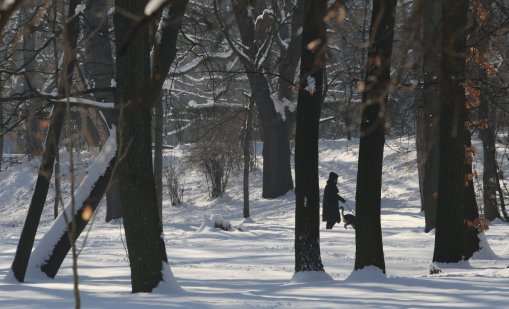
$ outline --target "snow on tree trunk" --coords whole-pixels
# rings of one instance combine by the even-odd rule
[[[53,279],[71,246],[68,235],[72,220],[72,216],[76,216],[77,228],[75,237],[78,237],[87,224],[104,194],[110,178],[112,162],[114,162],[116,151],[116,139],[115,130],[110,131],[110,136],[92,165],[88,167],[85,177],[76,190],[74,199],[75,203],[75,207],[69,202],[53,223],[48,231],[41,239],[33,251],[29,261],[28,268],[29,272],[37,272],[37,268]],[[71,213],[74,207],[75,213]]]

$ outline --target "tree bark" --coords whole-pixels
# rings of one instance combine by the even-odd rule
[[[320,208],[318,170],[318,152],[319,122],[323,98],[324,75],[326,61],[325,57],[327,42],[326,29],[323,19],[326,13],[327,1],[323,0],[306,0],[304,5],[305,10],[301,50],[300,84],[298,97],[295,150],[296,193],[295,244],[295,272],[308,271],[324,271],[321,259],[319,226],[320,222],[319,213]],[[316,40],[320,40],[316,49],[309,49],[307,45]]]
[[[421,151],[419,163],[422,167],[422,190],[421,197],[422,205],[425,215],[425,232],[431,231],[436,225],[436,212],[439,158],[439,147],[440,91],[439,81],[441,52],[441,5],[440,1],[433,1],[423,7],[422,23],[423,27],[423,46],[424,50],[423,61],[423,70],[424,82],[422,94],[423,96],[423,122],[420,128],[424,144]]]
[[[442,23],[443,27],[442,50],[442,73],[440,79],[440,112],[441,116],[440,127],[440,140],[439,144],[440,152],[437,210],[437,220],[433,261],[443,263],[455,263],[463,259],[464,227],[465,187],[465,150],[466,132],[464,128],[466,118],[465,99],[465,92],[462,84],[465,80],[465,62],[464,55],[466,51],[466,36],[465,29],[467,18],[468,0],[452,1],[443,0],[442,5]]]
[[[390,72],[396,8],[397,0],[388,0],[384,1],[374,1],[370,27],[370,45],[368,51],[367,67],[365,81],[365,90],[363,94],[363,106],[361,122],[361,133],[359,149],[356,201],[356,214],[357,218],[356,237],[356,249],[355,270],[361,269],[367,266],[374,266],[380,268],[385,274],[385,266],[382,239],[380,209],[381,205],[381,193],[383,154],[385,139],[385,126],[387,110],[388,93],[390,89]]]
[[[54,163],[64,119],[66,108],[65,103],[55,103],[51,116],[38,175],[34,191],[17,248],[14,260],[11,268],[16,279],[20,282],[24,282],[25,274],[42,212],[46,199],[53,171]],[[65,94],[72,83],[72,75],[74,71],[75,59],[75,51],[77,44],[79,29],[78,19],[72,17],[80,0],[71,0],[68,9],[67,28],[64,39],[68,41],[69,50],[64,50],[64,64],[59,84],[59,94]]]
[[[162,263],[167,261],[164,241],[162,237],[162,227],[158,210],[157,200],[152,160],[151,129],[152,109],[176,52],[176,40],[187,1],[179,1],[168,9],[169,14],[161,33],[161,41],[159,49],[166,60],[155,55],[154,68],[150,68],[150,48],[148,24],[138,24],[132,19],[120,12],[127,12],[136,16],[142,16],[147,1],[129,1],[116,2],[116,13],[114,19],[116,40],[117,60],[116,66],[117,82],[115,106],[120,110],[118,140],[119,148],[118,152],[120,160],[118,165],[123,217],[131,270],[132,292],[151,292],[162,280]]]

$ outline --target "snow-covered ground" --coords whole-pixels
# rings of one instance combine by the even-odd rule
[[[294,271],[294,196],[292,192],[278,199],[261,200],[261,170],[256,170],[251,176],[251,212],[254,223],[243,223],[244,231],[228,232],[211,228],[203,228],[204,217],[210,220],[213,215],[220,215],[237,227],[242,221],[242,182],[240,176],[232,177],[225,197],[212,201],[208,199],[207,184],[203,176],[187,169],[183,172],[184,204],[173,208],[166,197],[164,212],[164,231],[167,251],[171,269],[182,291],[163,286],[151,294],[130,294],[130,275],[121,222],[104,223],[105,212],[104,205],[100,207],[79,258],[80,289],[83,308],[399,308],[509,308],[508,225],[500,221],[491,225],[485,236],[494,254],[484,251],[469,262],[455,265],[441,265],[443,272],[439,275],[428,276],[435,236],[423,232],[424,220],[420,207],[415,157],[412,139],[389,140],[385,151],[384,184],[382,198],[382,226],[387,278],[372,269],[352,273],[355,254],[354,230],[346,230],[339,225],[329,232],[321,222],[321,252],[325,270],[334,280],[304,282],[291,281]],[[20,284],[7,277],[30,200],[38,165],[37,160],[15,164],[0,172],[0,308],[72,308],[74,304],[70,258],[66,259],[56,279],[27,278],[27,283]],[[339,188],[349,207],[354,208],[358,141],[337,140],[320,142],[320,183],[323,190],[329,171],[339,173]],[[54,193],[50,193],[37,238],[41,238],[52,222]],[[80,153],[77,168],[83,170],[97,154]],[[166,159],[180,156],[181,148],[166,152]],[[64,175],[69,166],[63,164]]]

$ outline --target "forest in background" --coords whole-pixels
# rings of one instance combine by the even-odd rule
[[[253,158],[253,141],[263,140],[262,195],[250,198],[277,198],[294,189],[296,197],[295,271],[324,271],[320,255],[319,232],[318,139],[360,138],[356,193],[356,270],[373,265],[385,271],[380,219],[382,165],[385,137],[415,136],[422,208],[426,219],[425,231],[436,229],[434,261],[451,263],[469,259],[479,248],[479,236],[495,218],[508,219],[504,204],[508,193],[501,170],[505,155],[496,152],[496,141],[506,143],[508,11],[508,1],[393,1],[303,1],[299,0],[245,1],[102,1],[2,1],[1,15],[0,106],[2,160],[19,160],[19,155],[41,156],[39,175],[12,269],[16,278],[23,282],[41,213],[52,178],[59,196],[59,155],[62,150],[71,154],[71,160],[81,150],[100,149],[106,163],[98,166],[88,190],[70,202],[70,211],[50,259],[39,265],[44,273],[54,277],[68,251],[76,258],[74,241],[88,223],[86,212],[93,212],[104,194],[107,198],[108,210],[107,220],[123,217],[129,254],[131,262],[133,292],[150,291],[162,280],[161,268],[167,257],[161,231],[163,177],[173,186],[172,203],[179,204],[179,181],[171,164],[163,166],[162,150],[180,145],[190,145],[184,164],[203,173],[212,199],[224,195],[231,173],[244,173],[244,218],[249,218],[249,173],[257,163]],[[480,139],[483,149],[482,180],[471,165],[478,151],[471,142]],[[61,212],[60,198],[54,200],[55,217]],[[291,154],[295,154],[295,171],[291,166]]]

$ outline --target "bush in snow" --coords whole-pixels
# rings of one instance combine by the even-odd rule
[[[181,205],[183,198],[183,189],[180,183],[179,176],[180,176],[177,170],[175,165],[171,159],[168,164],[163,169],[163,174],[166,182],[165,185],[166,188],[170,197],[171,204],[172,206]]]
[[[187,163],[196,168],[203,173],[207,181],[210,197],[213,198],[221,197],[224,193],[230,176],[233,172],[237,172],[241,166],[243,157],[239,134],[240,130],[239,124],[231,121],[215,127],[207,133],[191,146],[190,150],[185,159]]]

